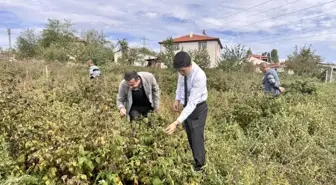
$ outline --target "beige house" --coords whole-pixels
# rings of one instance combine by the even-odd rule
[[[268,58],[267,56],[257,55],[250,55],[247,57],[247,61],[253,63],[256,67],[256,72],[262,73],[260,72],[263,72],[259,69],[258,65],[264,62],[268,62]]]
[[[294,74],[293,70],[290,70],[290,69],[285,71],[286,66],[284,62],[274,63],[272,64],[268,62],[268,58],[267,56],[257,55],[250,55],[247,57],[247,61],[253,63],[253,64],[255,67],[255,71],[259,73],[261,73],[262,72],[259,67],[260,64],[264,62],[271,64],[271,68],[275,68],[277,71],[278,72],[285,72],[287,71],[288,74]]]
[[[187,52],[191,50],[199,49],[203,47],[206,48],[209,54],[210,58],[210,68],[216,67],[217,63],[217,61],[220,57],[221,53],[221,50],[223,47],[221,43],[219,38],[207,36],[204,30],[203,31],[203,35],[200,35],[191,33],[187,35],[175,38],[173,38],[173,41],[175,45],[175,53],[176,53],[182,50]],[[164,53],[165,49],[163,43],[165,41],[161,41],[160,43],[159,41],[160,47],[160,51]]]

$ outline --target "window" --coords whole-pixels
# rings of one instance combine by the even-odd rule
[[[179,44],[177,43],[175,44],[174,45],[174,50],[179,50]]]
[[[205,41],[201,42],[198,42],[198,48],[200,49],[204,48],[205,50],[207,47],[207,42],[203,42]]]

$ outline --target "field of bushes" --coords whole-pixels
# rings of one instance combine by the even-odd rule
[[[279,73],[282,83],[287,92],[275,100],[264,95],[261,86],[262,75],[257,73],[225,72],[218,70],[207,70],[209,98],[208,97],[209,111],[205,134],[207,155],[207,165],[203,173],[193,173],[191,164],[192,157],[184,130],[180,127],[177,132],[170,136],[164,134],[163,129],[179,116],[172,111],[172,105],[175,95],[177,73],[168,69],[131,68],[138,71],[142,70],[154,72],[161,89],[161,108],[159,113],[150,115],[148,119],[132,124],[120,117],[116,107],[117,90],[123,74],[130,67],[107,65],[102,67],[103,77],[90,81],[87,66],[68,63],[30,61],[10,63],[5,61],[0,61],[0,157],[5,160],[0,160],[0,184],[65,184],[69,185],[84,184],[152,184],[156,185],[167,184],[176,185],[199,184],[212,185],[235,184],[288,184],[299,185],[336,184],[336,113],[335,84],[324,84],[315,79]],[[146,124],[148,120],[152,120],[150,125]]]

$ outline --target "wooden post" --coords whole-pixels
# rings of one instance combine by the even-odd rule
[[[107,88],[107,84],[105,76],[103,79],[104,79],[104,84],[105,92]]]
[[[26,76],[24,80],[24,90],[28,89],[27,88],[26,85],[27,87],[27,83],[29,74],[28,67],[26,70]]]
[[[331,67],[330,79],[329,82],[332,82],[333,69],[333,67]]]
[[[48,66],[46,64],[45,69],[45,73],[47,79],[48,77]]]

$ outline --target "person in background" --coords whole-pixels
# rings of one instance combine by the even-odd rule
[[[267,93],[272,93],[274,97],[278,96],[281,93],[285,91],[285,89],[284,88],[280,86],[280,81],[277,72],[274,68],[271,68],[271,65],[266,62],[264,62],[260,64],[260,70],[264,73],[263,84],[264,92]]]
[[[95,65],[91,59],[86,63],[88,63],[89,69],[90,79],[96,78],[97,77],[101,75],[101,72],[99,68]]]
[[[177,120],[170,124],[165,130],[166,134],[171,134],[175,131],[178,126],[184,122],[184,125],[188,139],[195,163],[194,168],[195,171],[202,171],[206,161],[205,160],[204,132],[208,111],[208,106],[206,102],[208,96],[207,85],[207,78],[205,73],[196,63],[192,62],[190,57],[188,53],[181,51],[176,54],[174,58],[173,66],[179,72],[179,76],[177,84],[176,96],[173,108],[177,113],[179,110],[180,103],[183,104],[184,108]]]
[[[160,90],[154,75],[148,72],[143,72],[129,71],[124,74],[124,80],[120,83],[118,92],[117,101],[117,106],[122,117],[123,116],[129,116],[131,122],[137,118],[142,116],[146,118],[150,111],[158,111],[160,102]]]

